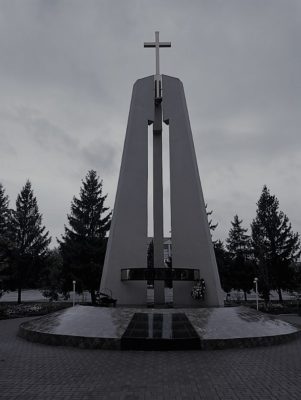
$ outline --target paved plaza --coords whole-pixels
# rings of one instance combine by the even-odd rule
[[[26,400],[37,399],[50,400],[61,399],[117,399],[128,400],[151,399],[171,399],[175,400],[186,399],[218,399],[289,400],[301,399],[301,338],[283,345],[245,349],[239,349],[208,351],[188,351],[164,352],[89,350],[66,347],[56,347],[28,342],[16,336],[19,324],[31,318],[0,320],[0,400],[22,399]]]

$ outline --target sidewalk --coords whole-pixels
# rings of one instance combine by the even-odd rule
[[[87,350],[65,347],[59,347],[30,343],[16,336],[19,324],[29,318],[0,321],[0,399],[53,400],[69,399],[76,400],[93,399],[148,400],[206,400],[299,400],[301,396],[301,382],[300,378],[301,366],[301,338],[283,345],[245,349],[234,349],[218,351],[190,351],[164,352]]]

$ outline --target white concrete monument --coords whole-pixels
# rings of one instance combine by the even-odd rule
[[[101,292],[109,289],[120,305],[146,305],[147,287],[147,280],[154,280],[154,303],[159,305],[164,303],[164,280],[173,280],[173,306],[187,306],[214,307],[223,305],[223,297],[204,202],[183,86],[179,79],[159,74],[159,47],[170,47],[171,43],[159,41],[159,32],[155,32],[155,42],[144,43],[144,47],[154,47],[156,51],[156,75],[138,80],[134,85],[129,115],[115,204],[100,288]],[[163,195],[162,172],[162,120],[169,125],[171,226],[172,248],[172,268],[166,268],[164,264],[163,241]],[[154,269],[147,268],[147,230],[148,208],[147,200],[148,184],[148,124],[153,124],[153,196],[154,240]],[[205,284],[205,294],[203,300],[195,300],[191,294],[194,285],[202,280]]]

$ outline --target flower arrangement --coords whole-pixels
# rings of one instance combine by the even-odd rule
[[[206,287],[204,279],[200,279],[195,282],[195,284],[192,289],[191,294],[192,298],[196,300],[204,300]]]

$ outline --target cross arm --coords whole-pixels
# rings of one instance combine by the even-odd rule
[[[144,45],[145,48],[151,48],[156,47],[156,43],[154,42],[145,42]],[[159,45],[159,47],[171,47],[171,42],[160,42]]]

